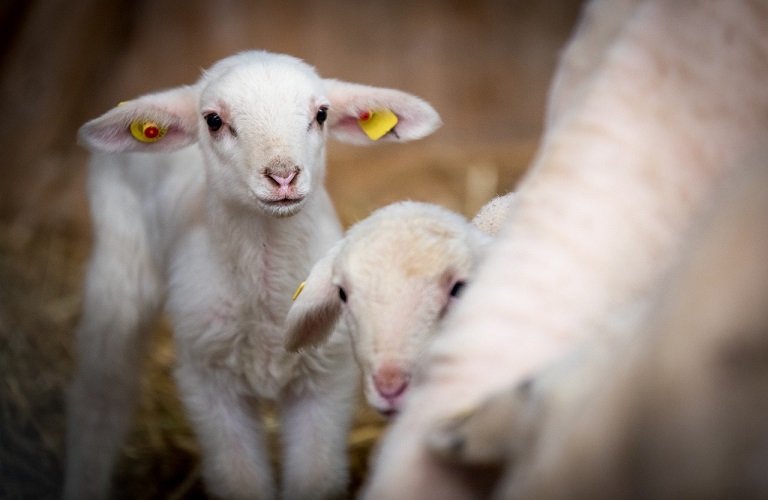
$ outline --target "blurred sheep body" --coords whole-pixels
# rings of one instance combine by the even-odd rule
[[[77,335],[80,360],[68,401],[68,447],[65,498],[102,498],[108,494],[110,474],[133,414],[149,329],[164,309],[172,319],[177,360],[175,380],[201,447],[205,485],[218,498],[272,498],[276,492],[259,411],[262,400],[276,401],[280,417],[283,449],[282,494],[285,498],[324,498],[342,495],[347,487],[346,440],[358,376],[346,333],[336,330],[321,349],[296,354],[284,351],[284,323],[294,285],[341,235],[341,228],[324,186],[326,135],[350,143],[371,143],[356,121],[362,111],[388,109],[400,118],[395,131],[381,140],[412,140],[428,134],[439,126],[439,116],[426,102],[403,92],[319,78],[312,67],[290,56],[250,50],[222,60],[206,71],[196,84],[145,95],[117,107],[80,128],[79,140],[94,152],[90,166],[89,188],[94,226],[94,248],[87,275],[84,311]],[[142,138],[131,130],[136,125],[154,128]]]
[[[523,391],[517,386],[492,397],[473,412],[445,424],[430,436],[431,445],[449,460],[469,465],[502,466],[504,471],[494,491],[494,498],[588,499],[593,498],[766,498],[768,483],[763,473],[768,455],[768,262],[768,154],[762,154],[726,181],[696,220],[672,270],[663,280],[649,310],[630,334],[611,344],[589,342],[535,376]]]
[[[646,312],[663,276],[670,270],[693,220],[728,173],[738,171],[763,143],[768,124],[768,38],[764,36],[768,15],[768,4],[763,0],[742,0],[730,2],[598,0],[587,5],[580,26],[565,52],[554,80],[544,136],[531,168],[516,189],[515,208],[478,270],[478,274],[428,352],[423,383],[414,385],[404,410],[385,436],[366,488],[366,498],[475,498],[480,486],[428,450],[429,433],[443,421],[467,412],[493,393],[517,386],[588,338],[607,344],[633,330],[632,326]]]
[[[363,373],[363,388],[368,403],[384,415],[391,416],[400,410],[412,378],[417,375],[426,348],[467,282],[471,280],[491,238],[457,213],[434,204],[406,201],[392,204],[380,209],[351,227],[346,234],[312,269],[288,314],[286,344],[290,351],[323,343],[338,321],[342,321],[350,333],[356,360]]]

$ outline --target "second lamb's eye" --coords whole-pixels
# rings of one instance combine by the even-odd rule
[[[328,114],[328,107],[326,106],[321,106],[318,110],[316,116],[317,123],[321,125],[327,120]]]
[[[204,116],[208,127],[210,131],[215,132],[219,130],[223,126],[223,122],[220,116],[216,113],[209,113]]]
[[[459,297],[466,285],[466,282],[462,281],[457,281],[453,286],[450,292],[451,296],[456,298]]]
[[[338,286],[339,292],[339,297],[342,302],[345,303],[347,302],[347,297],[346,293],[343,288],[339,287]]]

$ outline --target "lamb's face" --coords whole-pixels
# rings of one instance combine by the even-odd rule
[[[312,191],[323,182],[325,164],[325,125],[329,104],[323,93],[322,82],[311,67],[292,58],[270,54],[259,54],[271,60],[265,65],[259,56],[250,55],[233,56],[237,64],[226,65],[227,60],[215,66],[206,74],[200,100],[199,112],[201,124],[199,128],[199,143],[208,160],[209,180],[213,189],[230,201],[246,207],[254,207],[272,216],[290,216],[299,211]]]
[[[483,246],[474,228],[461,219],[448,221],[431,213],[417,213],[413,210],[396,216],[391,213],[376,214],[351,230],[347,245],[340,252],[334,271],[334,282],[339,288],[340,300],[344,301],[342,316],[347,323],[352,337],[354,352],[364,376],[364,390],[368,403],[387,417],[400,411],[412,379],[419,369],[419,364],[430,341],[437,332],[443,319],[459,296],[463,287],[474,273],[475,266],[481,255]]]

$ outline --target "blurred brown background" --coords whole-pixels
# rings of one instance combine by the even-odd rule
[[[202,69],[223,57],[243,49],[260,48],[299,56],[315,66],[322,76],[405,90],[430,101],[442,115],[445,124],[434,136],[415,143],[361,148],[330,144],[328,186],[345,226],[387,203],[406,198],[437,202],[470,216],[489,198],[512,189],[535,150],[542,123],[547,89],[559,51],[572,28],[582,3],[576,0],[436,1],[381,0],[366,2],[321,1],[87,0],[0,1],[0,319],[0,498],[58,498],[63,465],[64,391],[74,363],[72,332],[79,316],[84,265],[89,251],[90,235],[85,183],[87,154],[74,143],[77,127],[123,100],[158,89],[194,82]],[[119,498],[202,498],[195,443],[185,424],[168,378],[174,359],[166,328],[159,328],[138,419],[125,448],[116,479]],[[366,458],[384,423],[362,408],[349,441],[355,486],[364,478]]]

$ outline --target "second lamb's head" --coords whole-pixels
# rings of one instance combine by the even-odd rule
[[[289,216],[298,212],[311,194],[322,185],[325,173],[325,145],[327,136],[344,142],[364,145],[380,141],[406,141],[421,138],[433,132],[440,124],[439,115],[430,105],[417,97],[401,91],[321,78],[313,67],[294,57],[262,51],[246,51],[221,60],[205,71],[197,83],[145,95],[123,103],[82,127],[79,134],[80,141],[92,150],[110,153],[131,152],[162,153],[197,144],[205,157],[208,182],[212,194],[233,207],[258,210],[274,216]],[[386,115],[391,119],[373,137],[366,126],[376,121],[371,118]]]
[[[412,379],[417,372],[425,349],[472,276],[491,238],[479,230],[460,215],[436,205],[416,202],[399,202],[383,208],[350,228],[345,236],[312,269],[305,283],[296,296],[287,318],[288,332],[286,346],[290,351],[324,342],[338,320],[345,322],[351,338],[356,359],[363,373],[363,388],[368,403],[387,417],[400,410]]]

